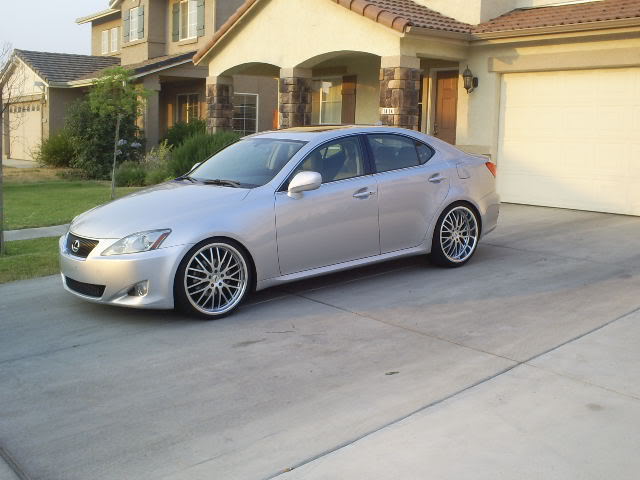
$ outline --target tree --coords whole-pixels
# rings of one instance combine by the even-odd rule
[[[5,115],[9,113],[8,110],[13,101],[22,96],[25,84],[25,75],[22,69],[16,68],[17,62],[13,54],[13,49],[10,43],[5,43],[0,46],[0,255],[5,255],[4,226],[3,181],[2,153],[6,147],[5,142],[10,133],[4,130],[14,128],[17,126],[5,121]]]
[[[133,84],[131,80],[131,72],[123,67],[114,67],[106,70],[91,89],[88,98],[91,110],[101,118],[115,119],[113,159],[111,173],[112,188],[111,193],[111,199],[114,199],[115,187],[115,174],[118,156],[122,154],[124,147],[128,144],[127,139],[120,137],[121,122],[128,120],[133,123],[142,113],[143,103],[146,93],[142,87]],[[142,147],[141,143],[137,142],[138,148]],[[134,146],[132,141],[130,146]]]

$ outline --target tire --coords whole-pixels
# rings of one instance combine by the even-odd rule
[[[476,251],[480,232],[480,226],[477,214],[469,205],[463,202],[456,202],[446,208],[439,218],[434,231],[430,258],[432,263],[441,267],[454,268],[462,266],[468,262]]]
[[[249,256],[241,245],[228,239],[212,238],[199,243],[189,250],[179,265],[174,282],[174,297],[176,308],[188,314],[211,320],[225,317],[234,311],[242,302],[251,289],[252,281],[252,271]]]

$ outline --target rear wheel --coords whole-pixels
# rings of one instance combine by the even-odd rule
[[[431,256],[432,262],[440,266],[453,268],[464,265],[474,254],[477,246],[479,235],[479,222],[476,214],[467,204],[458,202],[451,205],[444,211],[437,222],[433,237]]]
[[[177,271],[174,287],[174,294],[177,308],[187,313],[210,319],[220,318],[227,315],[237,308],[243,300],[248,292],[251,284],[251,270],[249,266],[248,256],[240,245],[227,239],[210,239],[195,245],[184,257]]]

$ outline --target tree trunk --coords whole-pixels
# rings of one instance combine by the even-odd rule
[[[114,200],[115,196],[115,176],[117,160],[117,156],[119,147],[118,142],[119,144],[119,133],[122,114],[118,114],[117,116],[115,136],[114,151],[112,171],[111,199]]]
[[[4,120],[5,108],[3,103],[2,88],[0,86],[0,256],[5,254],[4,227],[3,192],[3,168],[2,161],[3,153],[5,148],[4,143]]]

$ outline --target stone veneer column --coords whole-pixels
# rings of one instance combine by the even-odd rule
[[[279,128],[286,128],[311,125],[311,69],[299,69],[285,68],[281,70],[279,82]]]
[[[420,59],[416,57],[399,56],[397,57],[383,57],[381,61],[380,80],[380,120],[383,125],[406,128],[418,131],[419,113],[420,71]]]
[[[215,133],[221,131],[233,129],[233,114],[234,110],[233,101],[233,77],[207,77],[206,89],[207,105],[207,129],[209,133]]]

